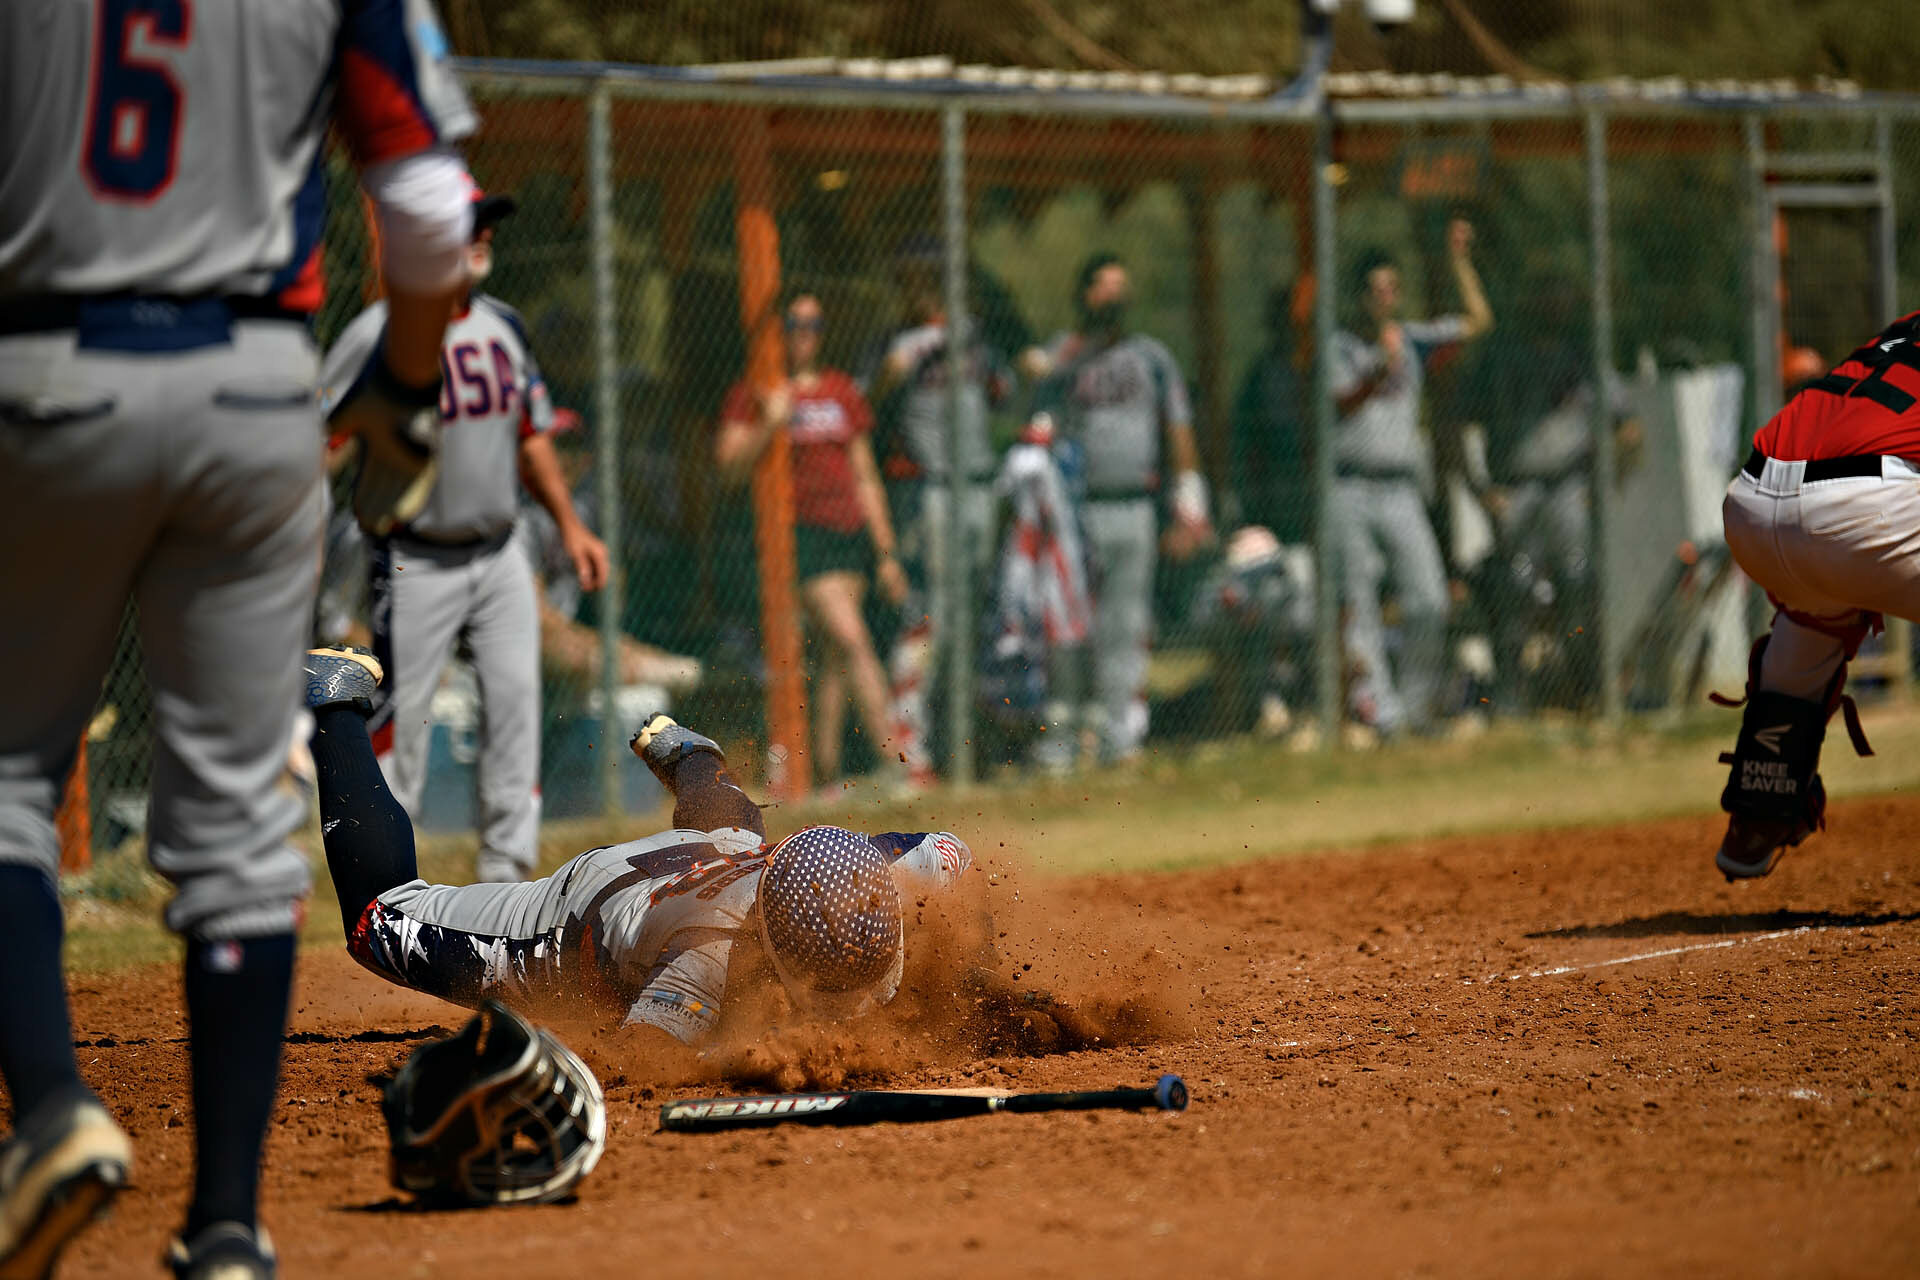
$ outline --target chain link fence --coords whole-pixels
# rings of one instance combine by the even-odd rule
[[[656,74],[469,64],[486,129],[468,155],[482,186],[516,196],[486,289],[519,308],[555,401],[581,420],[560,442],[577,504],[614,553],[610,588],[582,597],[527,515],[521,528],[545,589],[543,786],[549,818],[651,804],[650,782],[615,745],[657,703],[722,740],[755,783],[789,796],[859,778],[894,787],[1036,769],[1065,770],[1250,733],[1310,746],[1469,732],[1501,717],[1601,717],[1679,707],[1742,680],[1754,606],[1719,542],[1718,498],[1752,431],[1795,381],[1822,370],[1919,296],[1920,205],[1920,118],[1902,98],[1846,103],[1609,105],[1604,98],[1298,102],[815,82],[753,87]],[[148,712],[131,643],[110,676],[88,746],[94,843],[110,845],[141,827]],[[368,223],[343,165],[335,173],[323,343],[371,298]],[[458,669],[435,702],[435,822],[462,823],[479,711]],[[363,634],[351,559],[331,565],[317,632],[330,640]],[[1909,640],[1895,632],[1864,679],[1904,687]]]

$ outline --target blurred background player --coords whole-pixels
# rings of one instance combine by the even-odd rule
[[[1152,593],[1159,548],[1157,497],[1165,485],[1173,518],[1173,546],[1185,555],[1212,538],[1208,493],[1199,465],[1185,380],[1164,344],[1128,329],[1127,315],[1133,292],[1127,268],[1117,255],[1102,252],[1085,260],[1074,289],[1079,326],[1022,357],[1024,364],[1039,380],[1032,409],[1051,414],[1063,441],[1076,451],[1084,467],[1083,527],[1095,610],[1091,635],[1091,698],[1086,697],[1088,656],[1083,648],[1056,650],[1058,671],[1050,681],[1049,723],[1039,759],[1052,770],[1072,767],[1083,727],[1097,730],[1100,759],[1109,763],[1139,756],[1148,728],[1146,681],[1152,623]]]
[[[1448,257],[1465,312],[1417,322],[1400,319],[1404,304],[1399,266],[1383,250],[1368,250],[1355,265],[1354,290],[1363,324],[1333,335],[1331,384],[1339,417],[1333,441],[1335,472],[1331,530],[1339,571],[1348,660],[1355,672],[1349,692],[1350,712],[1358,723],[1382,735],[1430,729],[1446,664],[1445,644],[1449,596],[1446,568],[1425,501],[1432,484],[1431,455],[1421,423],[1423,383],[1432,363],[1455,345],[1483,336],[1495,321],[1471,258],[1472,225],[1456,218],[1448,228]],[[1381,588],[1390,581],[1398,603],[1403,637],[1402,662],[1390,668],[1382,613]]]
[[[1595,636],[1600,594],[1591,551],[1594,384],[1590,325],[1578,282],[1547,280],[1531,289],[1504,330],[1505,339],[1491,343],[1476,370],[1486,443],[1486,482],[1475,489],[1495,532],[1496,546],[1474,576],[1489,613],[1494,647],[1494,710],[1519,714],[1553,701],[1576,709],[1599,695],[1602,672]],[[1626,381],[1611,376],[1604,391],[1618,469],[1626,471],[1643,435]],[[1557,642],[1541,650],[1544,636]]]
[[[768,848],[760,809],[733,783],[717,745],[662,715],[650,717],[632,746],[675,797],[674,830],[581,854],[543,880],[515,885],[433,886],[417,878],[412,828],[381,781],[362,716],[378,677],[378,666],[363,654],[317,650],[309,659],[309,697],[328,863],[341,904],[349,951],[360,963],[394,982],[468,1006],[487,998],[591,1008],[654,1035],[693,1045],[711,1036],[725,1008],[763,964],[802,1013],[833,1018],[852,1016],[886,1003],[900,988],[905,952],[905,901],[978,883],[967,846],[946,833],[866,835],[835,827],[809,827]]]
[[[1817,768],[1828,720],[1842,708],[1857,751],[1868,754],[1851,701],[1844,693],[1848,662],[1885,614],[1920,621],[1920,460],[1920,420],[1920,311],[1896,321],[1825,375],[1808,383],[1755,435],[1753,450],[1729,487],[1722,511],[1728,547],[1741,569],[1766,591],[1776,610],[1770,632],[1754,644],[1745,710],[1721,804],[1731,817],[1714,862],[1728,880],[1766,876],[1782,854],[1824,824],[1825,793]]]
[[[906,325],[888,338],[868,391],[880,417],[892,419],[892,446],[882,464],[911,588],[889,662],[898,753],[904,755],[912,783],[933,781],[930,706],[953,643],[970,649],[969,638],[945,634],[956,594],[970,599],[992,551],[995,463],[988,421],[989,406],[1004,402],[1011,388],[1011,370],[987,344],[978,318],[971,321],[960,396],[959,437],[963,474],[960,486],[952,481],[953,409],[940,244],[931,238],[914,238],[904,245],[897,261],[897,280],[906,311]],[[965,559],[973,576],[961,582],[950,546],[956,488],[961,494]]]
[[[602,647],[599,630],[578,620],[584,589],[558,522],[544,505],[522,500],[514,541],[533,569],[539,619],[539,654],[543,677],[562,689],[580,692],[596,686],[601,677]],[[624,685],[651,685],[672,693],[683,693],[699,684],[704,668],[697,658],[671,653],[621,632],[617,638],[619,680]],[[592,527],[589,484],[594,455],[578,412],[557,406],[549,435],[563,479],[582,522]]]
[[[177,1275],[270,1276],[274,1255],[257,1223],[257,1167],[277,1080],[307,861],[286,839],[306,818],[306,790],[289,775],[325,508],[310,315],[321,301],[322,141],[331,121],[351,149],[380,220],[392,319],[346,376],[334,421],[363,437],[370,459],[368,518],[392,518],[376,500],[400,499],[426,469],[429,445],[406,435],[439,395],[438,343],[464,277],[471,180],[450,145],[473,129],[472,111],[444,65],[445,45],[425,0],[295,0],[270,7],[223,1],[101,5],[74,0],[15,0],[0,9],[0,351],[0,614],[0,667],[13,676],[0,726],[0,1062],[14,1112],[13,1139],[0,1157],[0,1276],[38,1276],[128,1176],[130,1144],[77,1072],[60,967],[59,845],[52,819],[130,600],[135,602],[155,721],[148,853],[176,890],[166,922],[182,934],[197,1164],[185,1224],[168,1257]]]
[[[803,607],[828,650],[815,676],[810,712],[814,730],[813,777],[831,783],[839,774],[849,688],[884,775],[899,775],[888,687],[863,611],[869,571],[887,600],[897,606],[907,598],[908,580],[898,557],[893,526],[870,440],[873,419],[868,403],[848,374],[820,363],[824,313],[816,295],[796,293],[783,312],[788,377],[763,395],[743,380],[728,392],[715,445],[715,461],[726,479],[744,484],[776,430],[788,432],[792,448],[796,568]]]
[[[540,737],[539,616],[536,587],[526,556],[512,546],[520,482],[551,515],[581,588],[597,591],[607,578],[606,546],[580,521],[549,437],[554,412],[519,315],[507,304],[470,288],[441,348],[439,475],[420,513],[384,534],[371,529],[369,608],[375,650],[386,670],[388,687],[375,702],[374,737],[392,788],[409,813],[418,814],[426,781],[431,699],[456,643],[471,657],[482,705],[477,771],[481,842],[475,870],[482,881],[525,880],[538,857]],[[341,392],[387,322],[388,307],[381,301],[354,319],[328,353],[322,381],[328,398]],[[491,271],[494,228],[517,207],[509,196],[477,196],[467,265],[472,286]]]

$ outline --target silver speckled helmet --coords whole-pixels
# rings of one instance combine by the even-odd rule
[[[898,991],[904,964],[904,918],[900,897],[885,857],[864,835],[842,828],[821,825],[794,833],[771,851],[759,888],[759,914],[763,943],[783,986],[810,1012],[831,1017],[854,1016],[884,1003]]]

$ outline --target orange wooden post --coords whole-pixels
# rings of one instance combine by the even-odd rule
[[[773,780],[779,798],[793,801],[806,795],[811,787],[804,686],[804,667],[795,583],[794,511],[789,441],[786,432],[775,432],[756,468],[752,485],[760,591],[762,643],[768,674],[769,752],[784,752],[784,771]],[[769,390],[784,377],[785,355],[777,311],[780,280],[778,233],[774,215],[774,183],[766,115],[757,111],[745,115],[735,143],[735,195],[742,326],[747,338],[747,381],[758,390]]]
[[[379,223],[375,207],[371,197],[362,192],[362,214],[368,242],[368,258],[363,270],[363,304],[369,306],[383,297],[384,283],[381,269],[381,243]]]
[[[64,872],[86,871],[91,866],[91,833],[87,741],[82,735],[61,804],[56,813],[55,822],[61,849],[61,867]]]

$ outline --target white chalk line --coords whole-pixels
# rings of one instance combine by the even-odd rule
[[[1863,929],[1884,927],[1884,922],[1880,924],[1838,924],[1806,925],[1792,928],[1661,949],[1582,964],[1559,966],[1536,970],[1489,976],[1484,982],[1507,981],[1565,975],[1648,960],[1740,946],[1827,931],[1858,931]]]
[[[1478,982],[1483,985],[1496,982],[1555,976],[1710,950],[1723,949],[1821,932],[1857,931],[1883,927],[1892,922],[1883,921],[1873,923],[1808,925],[1792,928],[1661,949],[1577,965],[1568,965],[1536,970],[1492,975]],[[1304,1048],[1321,1043],[1310,1038],[1276,1041],[1267,1047],[1276,1049]],[[1357,1047],[1364,1042],[1355,1041],[1353,1046],[1342,1045],[1337,1047]],[[1475,979],[1464,979],[1466,983],[1473,984]]]

